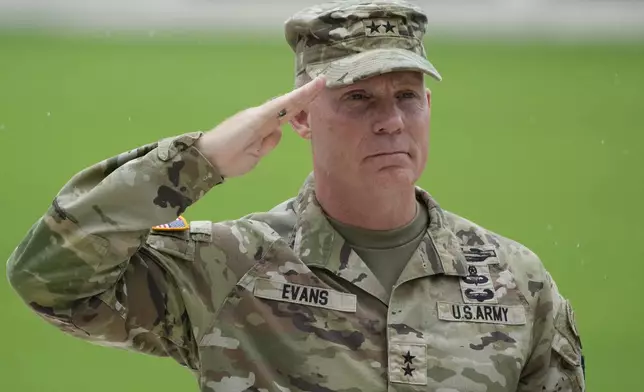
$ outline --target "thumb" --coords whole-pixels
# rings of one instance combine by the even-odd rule
[[[273,150],[279,143],[281,139],[282,135],[282,130],[278,127],[271,133],[262,140],[261,146],[259,152],[259,156],[264,156]]]

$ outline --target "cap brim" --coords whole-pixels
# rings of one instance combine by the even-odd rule
[[[327,87],[341,87],[375,76],[397,71],[416,71],[426,73],[441,82],[442,78],[433,65],[424,57],[408,50],[393,48],[387,49],[376,49],[345,57],[329,63],[307,65],[306,70],[310,77],[314,78],[322,74],[327,79]]]

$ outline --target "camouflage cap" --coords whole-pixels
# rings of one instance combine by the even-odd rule
[[[309,7],[300,11],[287,20],[285,24],[285,37],[296,56],[296,72],[298,76],[306,72],[312,79],[323,73],[327,79],[327,86],[334,87],[348,85],[357,81],[389,72],[409,70],[418,71],[428,74],[440,81],[441,77],[433,65],[427,60],[423,40],[427,25],[427,17],[419,7],[402,0],[379,0],[373,1],[349,0],[347,1],[333,1]]]

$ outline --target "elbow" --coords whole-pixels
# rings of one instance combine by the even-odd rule
[[[32,263],[32,259],[35,255],[32,249],[33,247],[33,228],[27,237],[23,239],[10,255],[6,265],[6,277],[10,286],[21,298],[27,302],[29,302],[28,294],[33,290],[28,289],[34,285],[32,281],[36,276],[30,274],[26,267]]]
[[[60,241],[52,241],[52,237],[43,231],[41,225],[36,225],[19,244],[12,253],[7,262],[6,275],[9,285],[19,297],[33,308],[42,307],[59,307],[69,303],[75,299],[70,296],[75,291],[73,286],[79,286],[78,276],[78,268],[70,263],[70,251],[60,246]]]
[[[19,248],[11,254],[7,264],[6,276],[10,286],[14,292],[28,307],[32,311],[38,316],[49,323],[64,331],[74,334],[74,325],[71,319],[71,303],[61,300],[61,296],[55,294],[48,289],[48,282],[38,274],[45,271],[31,270],[34,265],[39,265],[31,258],[25,258],[23,253],[19,252]]]
[[[79,281],[79,268],[83,268],[83,263],[74,261],[74,248],[68,245],[73,243],[52,230],[47,223],[48,217],[46,216],[37,221],[30,229],[9,257],[7,264],[6,276],[11,287],[17,295],[30,305],[34,304],[47,307],[56,307],[65,302],[69,303],[69,295],[75,291],[74,286],[79,288],[84,285]]]
[[[50,296],[42,296],[43,292],[47,290],[47,280],[42,277],[41,272],[37,269],[45,267],[41,263],[35,260],[42,259],[42,252],[33,252],[26,241],[23,241],[14,251],[10,256],[7,263],[6,276],[8,282],[14,293],[33,308],[39,306],[49,306],[53,305]]]
[[[65,331],[73,332],[73,323],[71,319],[74,300],[70,295],[69,291],[75,291],[65,276],[70,276],[56,271],[57,258],[49,256],[46,250],[35,251],[30,249],[24,253],[19,246],[11,255],[7,264],[6,274],[9,284],[15,293],[29,309],[46,321]],[[63,288],[68,286],[68,293]]]

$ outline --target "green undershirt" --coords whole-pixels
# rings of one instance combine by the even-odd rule
[[[418,202],[416,217],[405,226],[392,230],[370,230],[344,224],[328,216],[329,221],[336,231],[340,234],[362,259],[380,282],[389,295],[393,287],[409,260],[419,245],[428,225],[428,212],[425,204]]]

